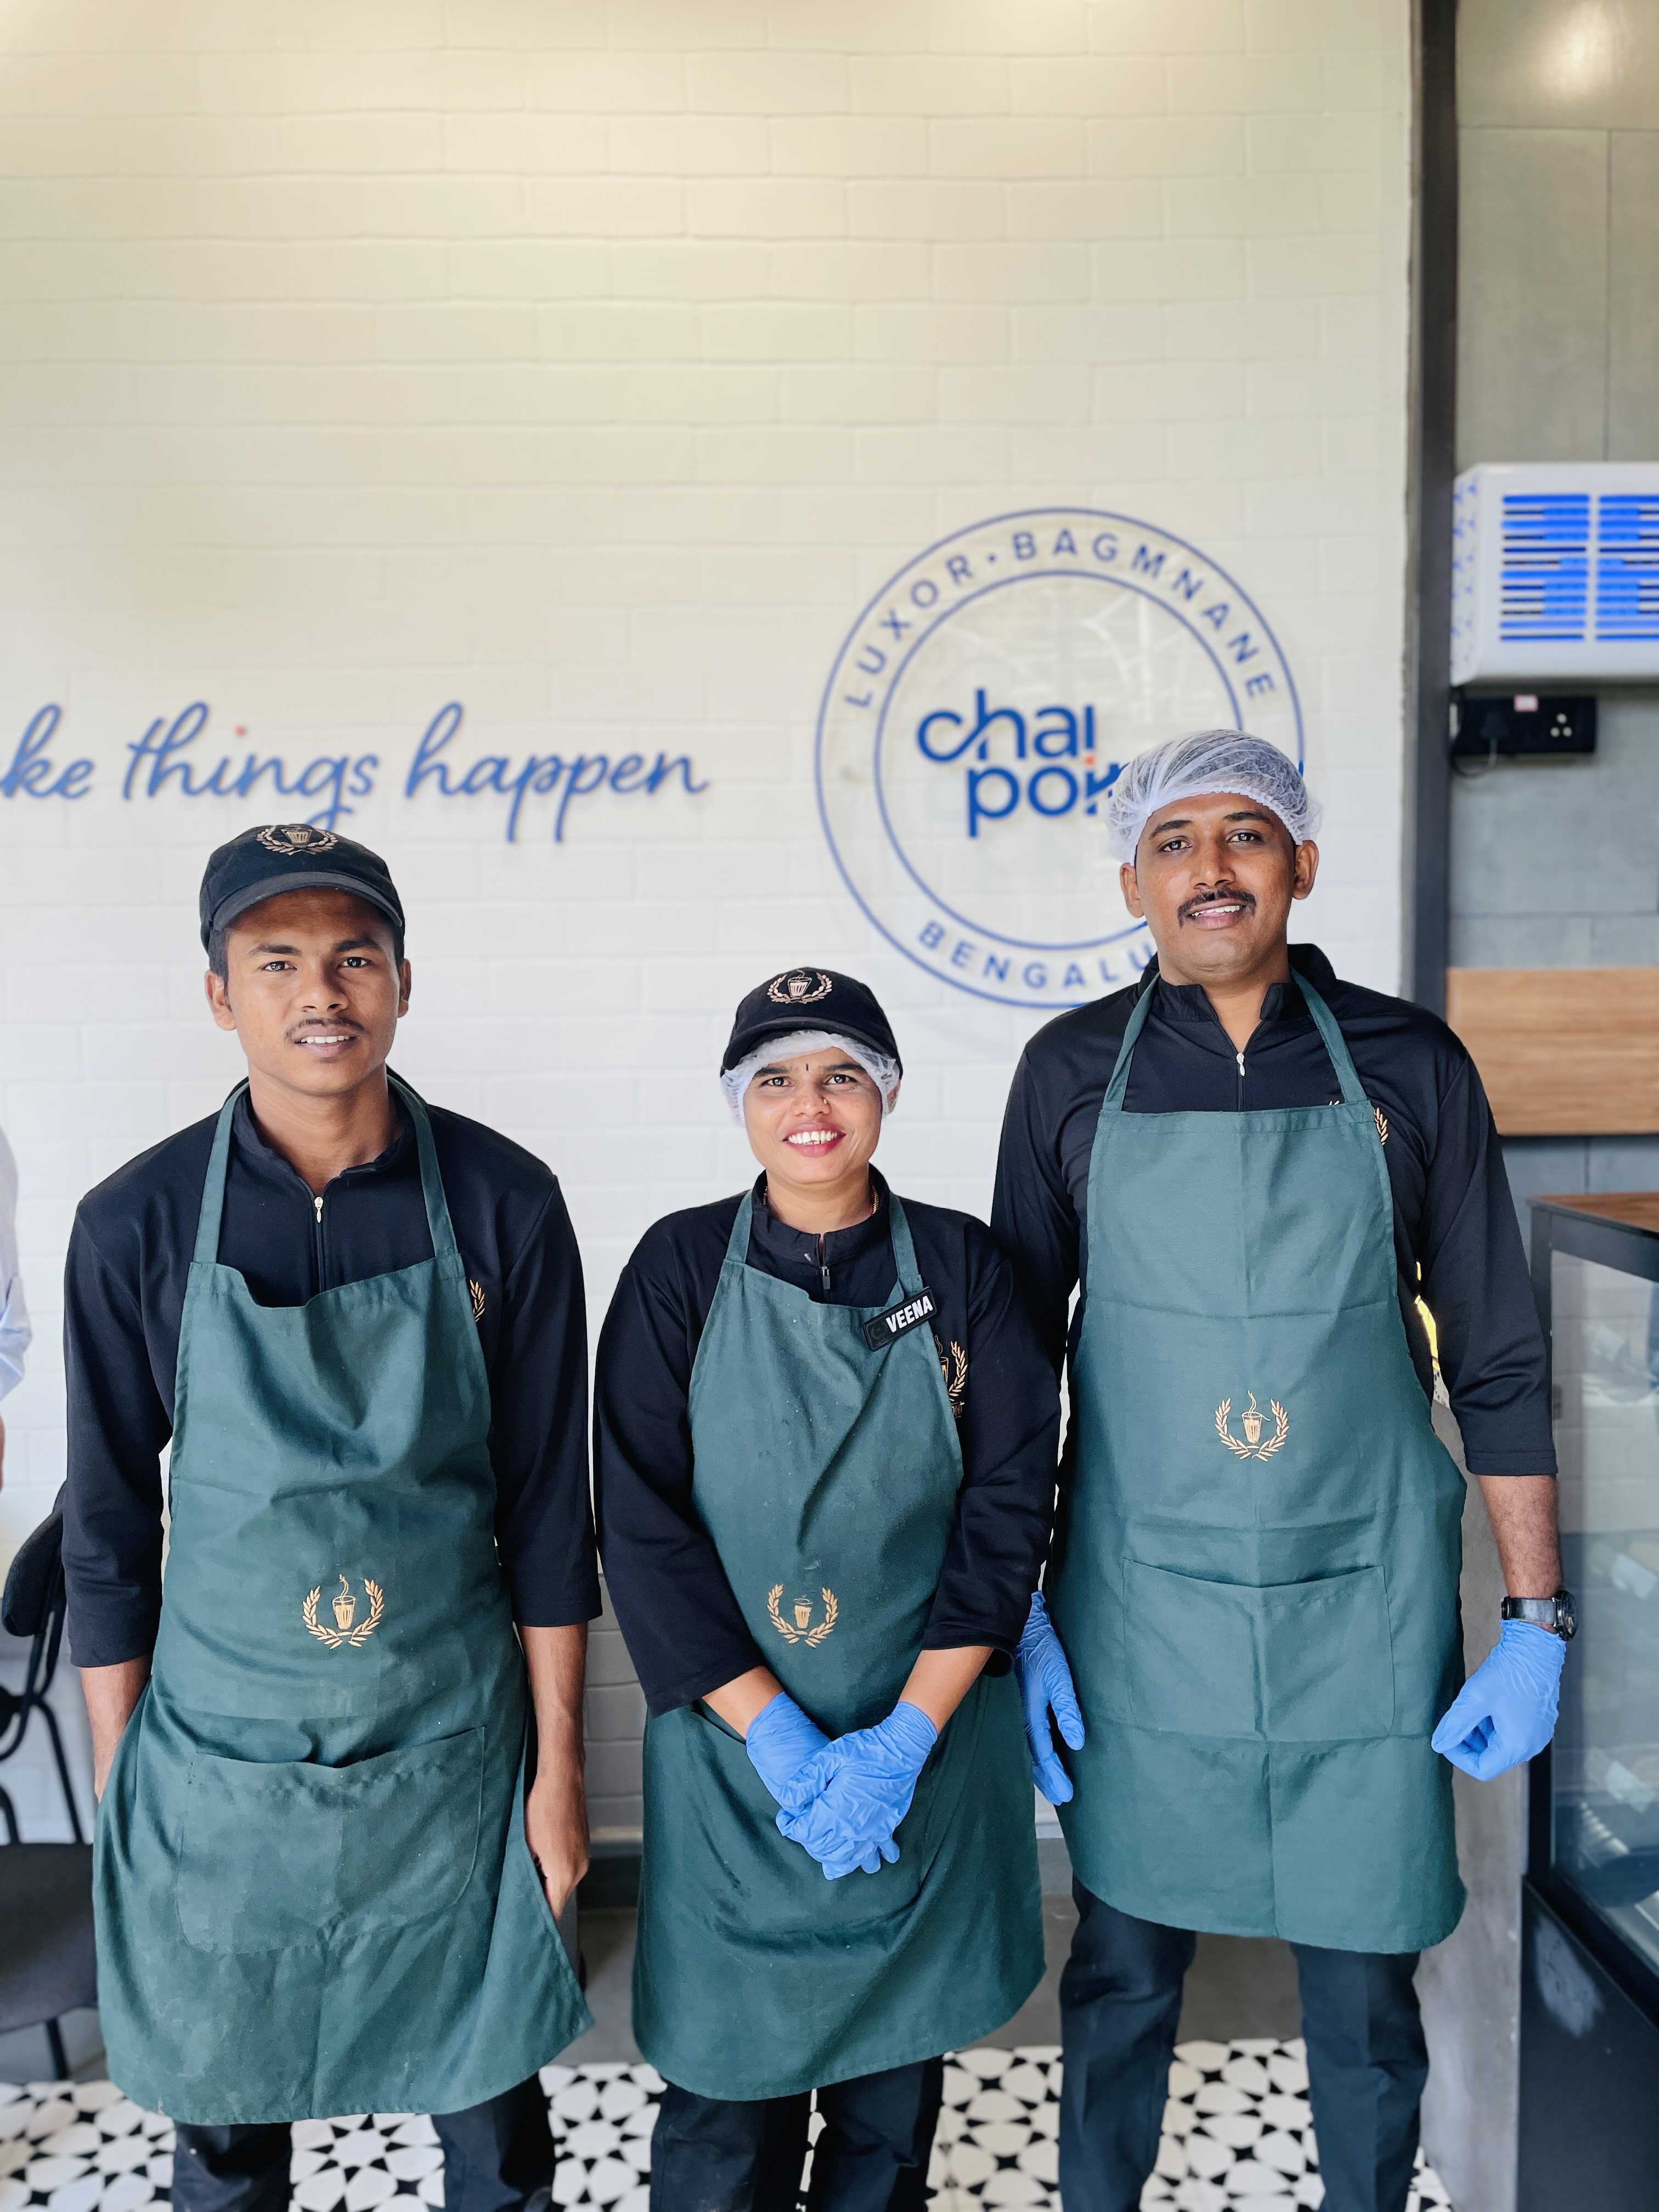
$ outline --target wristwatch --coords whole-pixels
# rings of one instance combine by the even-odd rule
[[[1577,1624],[1575,1601],[1570,1591],[1562,1589],[1551,1597],[1542,1599],[1504,1597],[1499,1611],[1502,1620],[1520,1620],[1538,1626],[1569,1641],[1576,1635]]]

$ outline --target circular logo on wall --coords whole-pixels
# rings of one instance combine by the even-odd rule
[[[846,884],[867,915],[900,951],[957,988],[1013,1006],[1065,1008],[1130,982],[1151,958],[1151,937],[1126,911],[1106,831],[1104,797],[1127,761],[1166,737],[1212,726],[1249,728],[1303,764],[1303,725],[1296,688],[1281,650],[1256,605],[1226,571],[1186,541],[1133,518],[1085,507],[1048,507],[996,517],[963,530],[919,554],[872,597],[844,641],[823,695],[817,730],[816,781],[823,827]]]

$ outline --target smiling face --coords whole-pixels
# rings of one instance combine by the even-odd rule
[[[1246,981],[1284,959],[1290,907],[1313,888],[1318,861],[1317,847],[1310,841],[1297,845],[1278,817],[1243,795],[1218,793],[1175,800],[1152,816],[1141,835],[1133,860],[1121,870],[1124,897],[1131,914],[1147,921],[1158,949],[1160,973],[1170,981],[1218,987]]]
[[[881,1133],[883,1099],[876,1082],[859,1063],[832,1048],[763,1064],[752,1078],[742,1100],[744,1124],[753,1153],[766,1172],[771,1202],[782,1218],[792,1221],[791,1200],[802,1201],[815,1218],[828,1207],[845,1209],[850,1220],[868,1211],[868,1166]],[[816,1218],[799,1225],[818,1226]]]
[[[227,939],[224,978],[210,971],[205,980],[209,1003],[217,1026],[237,1033],[252,1073],[286,1089],[314,1097],[341,1097],[380,1074],[388,1056],[398,1022],[409,1005],[410,978],[408,963],[396,959],[392,925],[377,908],[344,891],[309,890],[282,893],[250,908],[231,925]]]

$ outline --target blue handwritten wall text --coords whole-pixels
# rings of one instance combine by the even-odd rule
[[[376,791],[382,759],[374,752],[325,751],[295,762],[279,753],[217,749],[207,734],[212,710],[198,699],[172,716],[157,716],[129,744],[118,795],[127,804],[173,796],[192,801],[212,798],[270,799],[300,802],[289,811],[317,826],[335,829]],[[507,842],[517,842],[530,803],[546,799],[550,838],[562,842],[572,805],[608,793],[623,798],[651,797],[672,787],[695,796],[709,788],[688,755],[529,752],[518,758],[490,752],[467,763],[451,754],[465,715],[462,702],[451,700],[434,714],[414,749],[399,795],[409,800],[425,796],[441,802],[475,800],[490,795],[507,800],[501,830]],[[7,759],[0,750],[0,799],[80,800],[95,789],[98,764],[90,757],[63,758],[55,748],[64,710],[58,702],[36,709]]]

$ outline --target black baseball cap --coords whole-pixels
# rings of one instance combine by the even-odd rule
[[[902,1066],[891,1027],[873,993],[864,983],[833,970],[799,966],[775,975],[748,993],[739,1003],[721,1064],[722,1074],[738,1065],[772,1036],[808,1030],[822,1030],[861,1044]]]
[[[392,923],[399,947],[404,934],[404,913],[385,860],[368,848],[335,832],[303,823],[254,827],[243,832],[212,853],[204,874],[199,897],[200,930],[204,948],[214,934],[263,899],[299,889],[331,889],[351,893],[376,908]]]

